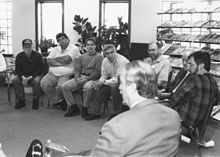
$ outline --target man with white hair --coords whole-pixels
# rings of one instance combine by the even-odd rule
[[[174,79],[170,84],[168,84],[164,92],[158,94],[158,97],[161,99],[170,99],[171,94],[174,92],[189,78],[190,74],[188,67],[188,59],[189,55],[194,51],[190,50],[186,50],[188,51],[184,51],[182,55],[182,63],[183,67],[178,73]]]

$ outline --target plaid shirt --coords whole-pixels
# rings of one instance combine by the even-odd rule
[[[193,75],[189,77],[186,81],[171,97],[171,107],[175,109],[180,115],[181,119],[189,124],[194,127],[197,127],[199,124],[207,114],[209,114],[213,106],[214,105],[215,105],[218,98],[218,88],[217,84],[210,74],[205,74],[201,75]]]

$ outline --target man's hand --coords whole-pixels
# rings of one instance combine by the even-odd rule
[[[82,84],[83,84],[88,81],[88,76],[82,75],[81,77],[77,77],[76,79],[77,83]]]
[[[29,81],[33,78],[33,76],[29,76],[29,77],[22,76],[22,81],[23,85],[27,86]]]
[[[104,85],[104,82],[102,82],[98,80],[99,81],[94,82],[94,85],[93,83],[92,87],[94,90],[99,90],[102,85]]]

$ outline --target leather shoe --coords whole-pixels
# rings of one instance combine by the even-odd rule
[[[100,115],[90,114],[87,116],[86,115],[84,119],[88,121],[98,119],[102,118],[101,117]]]
[[[62,101],[56,103],[52,105],[54,108],[55,109],[60,109],[64,111],[68,110],[67,109],[67,105],[65,101],[66,100],[62,100]]]
[[[15,109],[19,109],[23,107],[25,107],[25,100],[19,99],[17,104],[15,105]]]
[[[64,114],[64,117],[69,117],[76,116],[80,114],[80,112],[77,106],[75,105],[73,105],[69,107],[67,113]]]

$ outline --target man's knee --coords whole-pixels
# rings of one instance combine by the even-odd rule
[[[87,91],[93,86],[94,82],[95,81],[89,81],[85,83],[83,87],[83,91]]]
[[[36,76],[35,78],[34,76],[33,83],[33,84],[40,85],[41,77],[40,76]]]
[[[12,84],[18,84],[22,82],[22,81],[18,76],[14,76],[12,80]]]
[[[59,88],[63,91],[75,91],[77,89],[78,85],[78,83],[74,80],[76,79],[72,79],[58,86],[58,88]]]
[[[40,87],[43,89],[45,89],[48,85],[45,79],[46,78],[42,78],[40,82]]]

